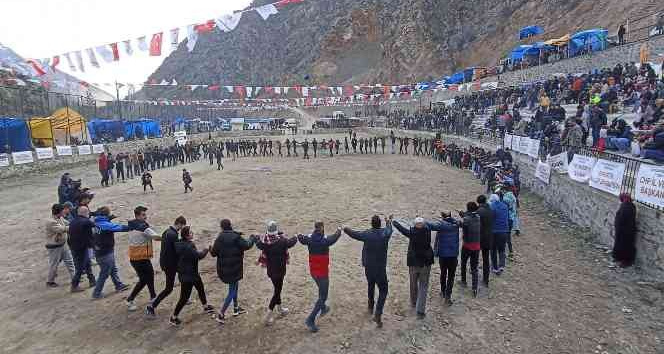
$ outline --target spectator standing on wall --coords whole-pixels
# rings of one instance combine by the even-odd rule
[[[625,39],[626,29],[624,24],[621,24],[618,30],[618,44],[620,45],[624,45],[625,43]]]

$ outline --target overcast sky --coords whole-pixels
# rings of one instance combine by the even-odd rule
[[[153,33],[164,32],[163,56],[155,58],[135,56],[129,58],[120,56],[120,61],[108,64],[98,57],[101,68],[96,70],[87,65],[85,74],[72,73],[87,82],[121,82],[142,83],[154,71],[168,54],[169,42],[168,30],[194,23],[200,23],[246,7],[250,4],[251,0],[197,0],[177,1],[151,0],[0,0],[0,42],[9,47],[25,58],[34,58],[39,59],[96,46],[147,35],[149,39]],[[58,68],[66,72],[68,68],[63,57],[62,62]],[[181,29],[180,38],[187,36]],[[84,63],[89,63],[84,53]]]

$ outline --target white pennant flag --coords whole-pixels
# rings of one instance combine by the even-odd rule
[[[281,95],[282,91],[282,88],[280,87],[274,87],[274,90],[275,94]]]
[[[85,65],[84,67],[82,52],[80,51],[76,51],[75,54],[76,61],[78,65],[78,67],[81,72],[85,72]]]
[[[263,87],[255,87],[254,91],[254,95],[256,96],[260,95],[258,94],[259,92],[262,88]]]
[[[179,42],[179,28],[175,28],[170,31],[171,50],[173,50],[173,51],[177,49]]]
[[[309,87],[302,87],[302,93],[303,97],[308,97],[309,95]]]
[[[242,12],[238,12],[233,14],[224,15],[214,21],[219,29],[225,32],[229,32],[235,29],[239,23],[242,16]]]
[[[148,51],[149,47],[146,38],[146,36],[144,36],[137,38],[138,45],[137,43],[137,45],[139,50],[142,51]]]
[[[255,8],[255,9],[263,19],[263,20],[267,20],[271,15],[279,13],[275,5],[271,4],[267,4],[267,5],[262,6]]]
[[[71,58],[70,53],[65,53],[64,56],[70,69],[70,71],[75,72],[77,71],[75,66]]]
[[[98,46],[95,48],[98,55],[99,54],[105,62],[110,63],[114,61],[114,56],[112,51],[109,46],[105,45],[101,45],[103,46]]]
[[[173,86],[177,86],[178,84],[176,80],[174,79],[173,79],[171,84],[169,85]]]
[[[195,28],[195,25],[191,25],[187,26],[187,47],[189,52],[192,52],[194,49],[198,39],[198,33]]]
[[[86,49],[86,51],[87,54],[91,65],[96,68],[99,68],[100,66],[93,49],[91,48]]]
[[[246,87],[247,97],[251,98],[253,94],[253,87]]]
[[[131,44],[131,40],[124,40],[123,43],[125,54],[128,56],[132,56],[133,54],[133,49]]]

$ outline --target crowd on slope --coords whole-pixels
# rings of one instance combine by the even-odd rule
[[[485,125],[479,129],[497,137],[509,133],[543,140],[546,151],[553,153],[589,145],[600,150],[609,150],[624,153],[631,152],[645,158],[664,162],[664,79],[658,78],[653,68],[648,64],[637,66],[634,62],[583,74],[572,74],[554,77],[548,80],[519,87],[510,87],[478,92],[456,97],[452,104],[415,112],[411,114],[402,110],[391,112],[387,125],[408,129],[442,131],[449,134],[468,135],[479,128],[473,126],[476,116],[483,115],[488,116]],[[636,117],[631,124],[624,118],[625,114],[618,115],[609,122],[608,115],[620,113],[633,113]],[[572,104],[576,105],[575,112],[567,112],[563,106]],[[531,119],[523,119],[526,111],[534,115]]]

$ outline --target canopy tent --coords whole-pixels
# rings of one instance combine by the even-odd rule
[[[40,147],[53,147],[57,145],[77,145],[79,142],[88,141],[88,134],[86,126],[86,119],[73,109],[69,108],[62,108],[55,111],[51,116],[43,118],[37,117],[30,119],[29,124],[31,132],[31,137],[35,146]]]
[[[519,38],[520,40],[537,35],[544,33],[544,29],[540,26],[532,25],[531,26],[527,26],[520,29],[519,34]]]
[[[18,119],[10,118],[0,118],[0,153],[5,153],[31,150],[30,133],[26,122]],[[9,149],[6,149],[8,145]]]
[[[537,42],[531,45],[520,45],[514,48],[510,54],[510,58],[513,63],[520,61],[526,56],[539,56],[543,52],[550,50],[554,50],[555,48],[554,46],[546,44],[543,42]]]
[[[124,138],[128,140],[131,139],[158,138],[162,136],[160,126],[158,121],[151,119],[144,118],[134,121],[124,121]]]
[[[512,63],[518,62],[522,60],[526,54],[526,51],[534,47],[531,45],[520,45],[511,50],[510,57]]]
[[[569,43],[569,56],[576,56],[585,52],[592,52],[601,51],[608,48],[607,38],[608,36],[608,30],[600,29],[592,29],[575,33],[575,34],[571,36]]]
[[[125,131],[123,121],[115,120],[108,120],[97,119],[90,121],[87,125],[89,134],[93,143],[101,143],[116,142],[120,138],[124,138]]]
[[[465,76],[464,71],[459,71],[461,72],[458,72],[449,77],[445,82],[445,84],[459,84],[464,82],[464,78]]]
[[[559,38],[553,39],[548,40],[543,42],[545,44],[559,47],[562,46],[568,45],[568,44],[570,40],[570,36],[571,35],[567,34]]]

